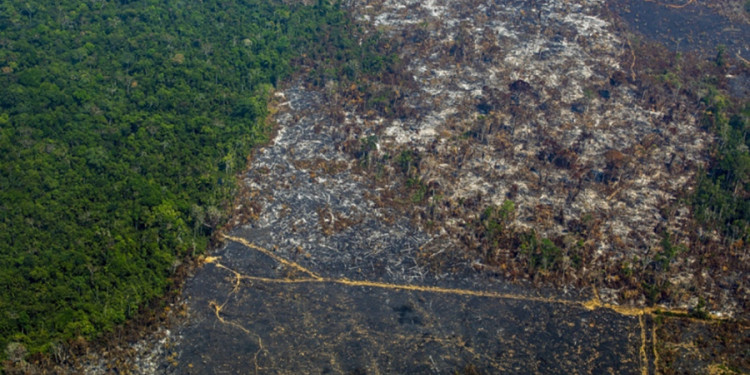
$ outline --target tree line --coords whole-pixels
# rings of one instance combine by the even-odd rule
[[[357,43],[357,29],[340,6],[323,0],[309,6],[279,0],[201,1],[165,0],[24,1],[6,0],[0,6],[0,361],[9,343],[21,344],[31,353],[44,352],[73,338],[93,338],[136,314],[143,305],[163,293],[178,262],[206,249],[212,231],[222,223],[225,203],[235,189],[235,175],[242,167],[253,146],[268,140],[267,101],[273,86],[305,63],[322,85],[326,79],[375,73],[387,69],[378,54],[365,52],[376,42]]]

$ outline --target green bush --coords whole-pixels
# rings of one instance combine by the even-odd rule
[[[717,134],[716,156],[709,170],[701,174],[696,191],[692,198],[695,218],[706,227],[717,230],[729,241],[742,240],[746,243],[750,240],[750,202],[747,198],[750,187],[750,129],[750,104],[746,103],[739,107],[729,98],[721,94],[712,86],[702,100],[706,106],[703,123]]]

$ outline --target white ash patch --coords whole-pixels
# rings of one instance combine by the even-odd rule
[[[591,216],[600,223],[592,268],[603,267],[615,259],[628,259],[658,249],[664,227],[680,242],[687,235],[683,232],[688,214],[665,218],[660,210],[665,204],[673,204],[676,212],[687,212],[686,203],[677,199],[691,185],[698,167],[705,163],[708,138],[690,114],[680,114],[667,123],[663,119],[670,108],[654,106],[647,108],[630,83],[610,84],[610,77],[617,72],[630,76],[630,69],[619,64],[631,56],[626,43],[612,31],[611,26],[599,13],[604,4],[602,0],[572,2],[553,0],[496,3],[492,1],[415,2],[368,1],[389,24],[385,32],[395,37],[407,37],[420,27],[421,43],[406,43],[400,53],[416,83],[418,96],[409,100],[422,114],[417,118],[394,122],[379,135],[386,140],[383,152],[393,147],[432,152],[424,177],[447,189],[446,199],[453,200],[480,197],[479,205],[500,204],[508,195],[516,204],[516,226],[533,228],[543,236],[555,237],[567,229],[565,223]],[[535,223],[538,205],[547,206],[563,223],[548,219]],[[445,227],[453,227],[462,221],[446,221]],[[570,160],[560,160],[558,155],[572,155]],[[513,90],[514,82],[523,82]]]

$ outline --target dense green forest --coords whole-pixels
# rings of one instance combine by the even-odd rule
[[[345,77],[386,68],[380,55],[364,52],[372,43],[356,44],[354,26],[339,7],[320,0],[315,6],[290,5],[283,1],[155,0],[36,1],[6,0],[0,6],[0,360],[8,343],[22,343],[31,353],[48,350],[75,337],[93,338],[136,314],[142,305],[163,293],[178,262],[205,249],[212,231],[221,223],[224,204],[234,189],[234,175],[243,167],[252,147],[267,139],[267,100],[273,85],[306,61],[322,61],[326,64],[311,67],[318,82],[339,75],[334,63],[347,60]]]

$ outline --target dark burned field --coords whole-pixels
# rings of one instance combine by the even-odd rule
[[[355,279],[315,279],[293,268],[281,267],[266,255],[238,243],[231,243],[218,253],[216,263],[208,264],[186,289],[196,310],[188,325],[181,330],[177,348],[181,354],[175,373],[322,373],[449,373],[471,366],[483,373],[640,373],[642,369],[653,368],[652,321],[650,317],[625,316],[611,310],[587,308],[584,303],[532,295],[518,289],[499,292],[503,287],[484,289],[421,288],[421,283],[408,284],[408,290],[401,284],[359,282]]]
[[[734,9],[728,6],[726,1],[719,1],[712,3],[688,1],[677,3],[635,0],[618,1],[610,6],[632,27],[635,32],[641,33],[646,37],[663,43],[671,49],[683,51],[693,51],[698,50],[714,52],[718,46],[724,46],[730,55],[736,55],[746,59],[750,59],[750,47],[748,40],[750,36],[750,24],[741,21],[743,16],[748,17],[742,9]]]

